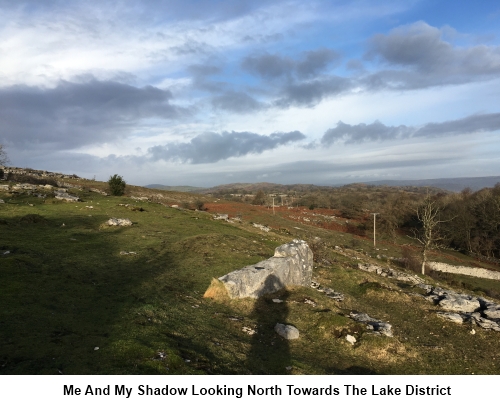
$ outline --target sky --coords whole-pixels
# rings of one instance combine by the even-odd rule
[[[0,0],[0,141],[14,166],[61,172],[104,181],[119,173],[129,184],[191,185],[204,187],[241,182],[304,183],[328,185],[368,181],[487,176],[500,176],[500,5],[498,1],[387,0],[313,1],[263,0],[140,0],[120,1]]]

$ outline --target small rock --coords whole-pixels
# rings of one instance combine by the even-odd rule
[[[100,350],[98,349],[100,348],[96,346],[95,348],[94,346],[94,351]]]
[[[298,329],[291,325],[287,325],[279,323],[277,323],[274,329],[279,335],[288,340],[295,339],[299,338],[299,333]]]
[[[355,344],[357,340],[356,339],[354,336],[348,334],[346,337],[346,340],[353,345]]]
[[[111,218],[107,221],[107,225],[112,226],[130,226],[132,225],[132,221],[130,219],[124,218]]]
[[[276,298],[271,300],[275,303],[282,303],[283,301],[283,300]]]
[[[242,328],[242,331],[248,334],[249,335],[253,335],[257,333],[256,330],[252,329],[253,328],[247,327],[246,326]]]
[[[470,334],[475,335],[476,333],[477,332],[473,329],[471,329]]]

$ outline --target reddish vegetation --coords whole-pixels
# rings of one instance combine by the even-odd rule
[[[274,208],[275,215],[298,223],[342,232],[346,232],[345,219],[339,217],[339,211],[331,209],[320,209],[310,210],[304,207],[298,207],[289,208],[285,206]],[[220,203],[206,203],[205,208],[210,212],[215,213],[228,214],[230,218],[240,216],[246,221],[255,222],[263,222],[268,226],[278,229],[280,226],[275,219],[273,220],[273,211],[272,207],[251,205],[242,203],[225,201]]]

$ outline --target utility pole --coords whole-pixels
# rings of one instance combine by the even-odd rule
[[[376,215],[380,214],[378,213],[372,213],[370,214],[374,216],[374,224],[373,237],[374,249],[376,246]]]
[[[274,205],[274,197],[272,197],[273,199],[273,216],[275,214]]]

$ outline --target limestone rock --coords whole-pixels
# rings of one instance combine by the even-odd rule
[[[130,226],[132,225],[132,221],[130,219],[124,218],[111,218],[107,221],[107,225],[112,226]]]
[[[486,308],[483,312],[485,316],[489,319],[497,321],[500,321],[500,306],[498,305],[490,305],[492,306],[487,306],[487,310]]]
[[[472,297],[465,296],[459,295],[448,295],[439,302],[439,306],[448,311],[465,312],[474,312],[480,309],[480,304],[478,300]]]
[[[463,323],[463,319],[461,315],[457,313],[442,312],[438,312],[437,315],[442,318],[450,321],[456,323],[461,324]]]
[[[56,199],[65,200],[65,201],[74,202],[80,201],[79,197],[69,194],[65,191],[56,191],[55,196]]]
[[[348,334],[346,337],[346,340],[353,345],[355,344],[357,340],[356,339],[354,336]]]
[[[392,327],[389,323],[383,322],[371,317],[365,313],[357,313],[351,312],[349,317],[357,322],[364,323],[371,327],[369,329],[373,330],[377,334],[384,335],[389,337],[393,337]]]
[[[297,285],[302,286],[309,286],[311,282],[313,263],[313,253],[305,241],[299,240],[295,240],[290,243],[280,246],[276,248],[274,257],[268,259],[232,272],[218,279],[223,283],[231,298],[244,298],[246,297],[257,298],[265,294],[275,292],[287,286]]]
[[[299,333],[298,329],[291,325],[287,325],[279,323],[278,322],[275,326],[274,330],[275,330],[277,334],[288,340],[294,339],[298,339],[299,337]]]
[[[372,264],[366,263],[358,263],[358,267],[359,269],[367,272],[374,273],[383,277],[393,278],[399,281],[408,282],[412,284],[420,284],[425,281],[417,275],[407,273],[387,267],[383,267]]]

